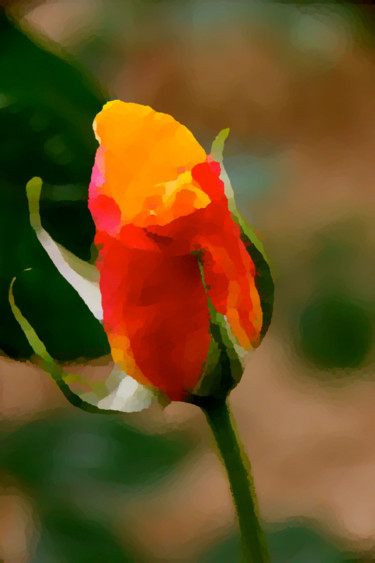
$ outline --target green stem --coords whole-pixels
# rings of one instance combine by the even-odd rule
[[[251,563],[264,563],[269,561],[264,534],[259,522],[256,496],[249,461],[239,441],[228,406],[224,400],[201,405],[203,411],[211,428],[227,473],[240,527],[245,561]]]

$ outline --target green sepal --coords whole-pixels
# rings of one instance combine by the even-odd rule
[[[28,204],[30,224],[37,235],[43,230],[40,213],[40,199],[42,190],[43,182],[40,177],[34,177],[26,183],[26,193]],[[60,244],[54,241],[60,251],[63,258],[69,267],[81,276],[90,282],[97,283],[99,282],[99,272],[95,265],[81,259]]]
[[[241,238],[254,264],[256,270],[255,283],[260,299],[263,316],[262,329],[261,327],[259,342],[260,343],[267,331],[270,325],[273,311],[274,295],[274,284],[268,260],[262,244],[237,209],[235,215],[232,213],[233,218],[239,225],[241,233]]]
[[[218,313],[209,302],[211,340],[205,365],[200,379],[192,394],[202,397],[213,397],[217,399],[224,399],[229,393],[239,382],[242,376],[243,370],[242,363],[231,339],[229,335],[230,328],[225,320],[224,316]]]
[[[43,343],[29,322],[23,315],[21,311],[15,302],[13,288],[16,278],[13,278],[9,290],[9,303],[14,316],[24,333],[34,353],[41,361],[41,368],[45,371],[50,374],[68,401],[73,405],[89,412],[104,412],[113,413],[113,411],[104,411],[84,401],[76,394],[72,392],[68,384],[80,377],[75,375],[66,373],[62,367],[51,357]]]
[[[131,412],[122,410],[101,408],[98,403],[109,395],[119,386],[122,378],[120,372],[113,370],[111,374],[104,381],[92,382],[82,375],[78,374],[67,373],[60,364],[57,363],[47,350],[45,345],[29,322],[22,313],[15,301],[13,289],[16,278],[13,278],[9,288],[9,303],[14,316],[24,333],[34,353],[41,361],[41,368],[48,373],[49,373],[64,395],[67,400],[74,406],[91,413],[109,414]],[[147,390],[147,392],[153,395],[156,399],[160,398],[158,394]],[[78,386],[77,391],[73,391],[70,387],[72,384]],[[148,406],[145,401],[145,406]]]
[[[225,142],[229,133],[229,129],[222,129],[212,143],[211,152],[212,157],[220,164],[221,170],[220,177],[224,184],[226,197],[228,198],[228,207],[231,213],[233,219],[239,226],[241,234],[241,239],[245,245],[246,249],[252,260],[256,269],[255,284],[260,297],[263,319],[262,327],[258,344],[259,344],[269,328],[272,316],[274,297],[274,285],[267,256],[261,242],[243,218],[236,205],[233,191],[230,180],[223,163],[223,154]]]
[[[211,338],[207,356],[200,379],[192,392],[192,397],[189,401],[198,403],[200,398],[208,397],[218,399],[224,399],[233,388],[237,385],[241,378],[243,372],[243,368],[239,353],[236,349],[236,345],[231,334],[230,326],[223,315],[217,312],[210,299],[207,294],[207,300],[210,324],[209,327]],[[198,256],[199,265],[203,284],[207,293],[207,289],[204,277],[203,267],[200,257]]]
[[[207,294],[208,310],[209,310],[211,339],[206,361],[200,378],[192,393],[191,402],[202,405],[206,400],[224,399],[240,380],[243,372],[242,360],[246,352],[238,344],[224,315],[218,313]],[[235,223],[239,226],[241,239],[254,264],[256,270],[255,283],[260,298],[263,317],[262,326],[258,342],[252,345],[258,345],[267,331],[271,321],[274,296],[274,285],[267,257],[262,244],[240,213],[236,205],[230,180],[223,164],[223,153],[225,142],[229,134],[229,129],[223,129],[217,136],[212,144],[211,153],[212,158],[220,164],[221,170],[220,177],[224,184],[225,194],[228,200],[228,207]],[[200,253],[197,254],[203,283],[207,293]]]

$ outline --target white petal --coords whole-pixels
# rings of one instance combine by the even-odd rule
[[[103,313],[101,301],[101,295],[98,282],[89,279],[77,271],[78,269],[73,268],[71,264],[75,262],[79,268],[81,264],[82,268],[86,266],[90,267],[90,265],[79,259],[63,247],[54,241],[48,233],[43,228],[39,228],[36,232],[39,241],[47,253],[59,272],[70,284],[77,292],[95,317],[101,321],[103,318]]]
[[[97,404],[98,408],[130,413],[131,412],[138,412],[148,407],[153,403],[157,402],[157,397],[155,393],[139,383],[131,377],[126,375],[122,371],[122,377],[118,385],[109,395],[100,400]]]
[[[34,177],[26,184],[26,193],[28,201],[30,222],[41,244],[60,273],[70,284],[77,292],[93,314],[100,322],[103,318],[103,315],[99,285],[99,272],[95,266],[80,259],[62,246],[55,242],[52,238],[42,226],[40,215],[40,198],[42,187],[42,181],[39,177]]]

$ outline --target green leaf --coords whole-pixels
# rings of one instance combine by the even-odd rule
[[[280,528],[268,533],[267,538],[272,560],[275,563],[343,563],[348,560],[348,554],[342,552],[327,539],[323,537],[316,532],[305,527],[299,526],[289,526],[284,528]]]
[[[304,357],[319,367],[325,369],[344,368],[358,368],[365,362],[373,344],[373,331],[371,315],[366,307],[359,301],[354,300],[352,296],[331,292],[311,300],[302,311],[300,316],[298,340],[298,348]]]
[[[13,290],[15,299],[19,308],[45,344],[52,357],[59,361],[67,362],[78,358],[97,358],[110,354],[109,344],[102,324],[95,318],[77,293],[70,285],[58,272],[45,269],[30,268],[18,274]]]
[[[114,535],[114,529],[118,522],[119,504],[141,494],[153,494],[154,487],[163,484],[163,480],[182,462],[191,450],[192,444],[185,434],[178,432],[155,435],[129,427],[117,416],[104,417],[75,410],[51,415],[31,421],[14,429],[4,422],[0,424],[0,470],[5,479],[18,486],[32,501],[34,516],[40,527],[40,538],[32,559],[35,563],[97,561],[143,561],[143,557],[130,551],[126,530],[121,531],[121,545]]]
[[[55,505],[41,515],[40,522],[41,530],[40,537],[30,563],[59,563],[63,562],[76,563],[102,563],[106,561],[113,563],[131,563],[135,561],[136,554],[125,548],[124,542],[120,543],[106,524],[95,519],[95,514],[92,518],[82,516],[80,512],[69,507]]]
[[[1,152],[0,161],[3,175],[11,182],[22,187],[31,176],[41,176],[52,185],[63,185],[69,183],[76,185],[83,199],[87,193],[87,182],[90,177],[93,157],[97,148],[97,144],[92,133],[92,122],[95,115],[100,109],[105,100],[97,85],[80,70],[60,51],[59,56],[46,50],[47,46],[52,50],[57,48],[44,39],[43,47],[26,35],[0,10],[0,32],[2,43],[0,61],[2,105],[1,112],[1,121],[8,125],[18,125],[15,129],[7,128],[9,135],[1,141],[6,152]],[[16,161],[19,165],[14,169]]]
[[[272,563],[343,563],[351,561],[361,561],[361,559],[342,552],[328,541],[317,533],[305,527],[293,525],[276,529],[267,533],[267,545],[268,545]],[[241,550],[240,537],[233,536],[225,541],[214,547],[199,560],[198,563],[221,563],[224,561],[241,561]]]
[[[57,503],[58,499],[81,506],[82,511],[88,510],[90,506],[105,509],[103,497],[108,497],[108,501],[117,500],[110,497],[120,493],[131,495],[137,494],[146,487],[152,487],[168,475],[182,461],[191,450],[192,444],[188,436],[180,432],[155,435],[129,427],[117,416],[88,415],[81,411],[75,410],[32,421],[13,430],[4,424],[0,425],[0,465],[2,470],[7,472],[32,494],[41,506]]]
[[[87,192],[96,146],[96,142],[92,130],[92,121],[106,99],[98,87],[67,59],[48,51],[53,48],[45,40],[43,46],[31,39],[6,16],[4,10],[0,8],[0,35],[1,39],[0,62],[1,83],[0,88],[0,129],[7,132],[0,138],[0,314],[2,321],[0,327],[0,349],[14,357],[24,357],[30,354],[31,350],[12,314],[8,301],[8,291],[11,279],[27,268],[33,267],[50,273],[54,268],[40,246],[30,227],[24,186],[32,176],[42,176],[45,180],[41,202],[41,215],[43,225],[52,232],[53,238],[84,260],[90,259],[95,228],[87,206]],[[89,327],[82,337],[88,347],[91,336]],[[74,315],[75,320],[80,318],[83,309],[77,309]],[[42,285],[39,290],[41,297],[46,288]],[[74,343],[67,342],[68,348],[74,349]],[[63,303],[69,310],[69,301]],[[68,297],[61,294],[60,301]]]

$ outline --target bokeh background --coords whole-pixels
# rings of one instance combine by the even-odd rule
[[[108,342],[78,297],[52,266],[29,226],[24,184],[35,174],[44,179],[41,207],[42,223],[55,239],[86,260],[95,261],[94,227],[87,209],[87,190],[96,144],[90,124],[104,101],[115,98],[142,103],[171,114],[189,127],[208,152],[212,140],[221,128],[231,127],[224,160],[233,184],[238,205],[263,242],[269,256],[276,283],[275,317],[261,348],[249,355],[243,380],[230,399],[250,458],[273,562],[322,563],[375,560],[375,379],[374,375],[375,285],[375,156],[375,15],[371,5],[357,3],[180,1],[53,0],[34,2],[2,2],[0,9],[0,439],[0,560],[5,563],[170,562],[226,563],[238,560],[239,543],[229,491],[202,415],[192,406],[172,403],[163,413],[157,406],[137,415],[101,416],[80,412],[68,404],[50,377],[30,362],[31,351],[7,303],[10,280],[16,275],[15,298],[56,359],[93,375],[109,368]]]

